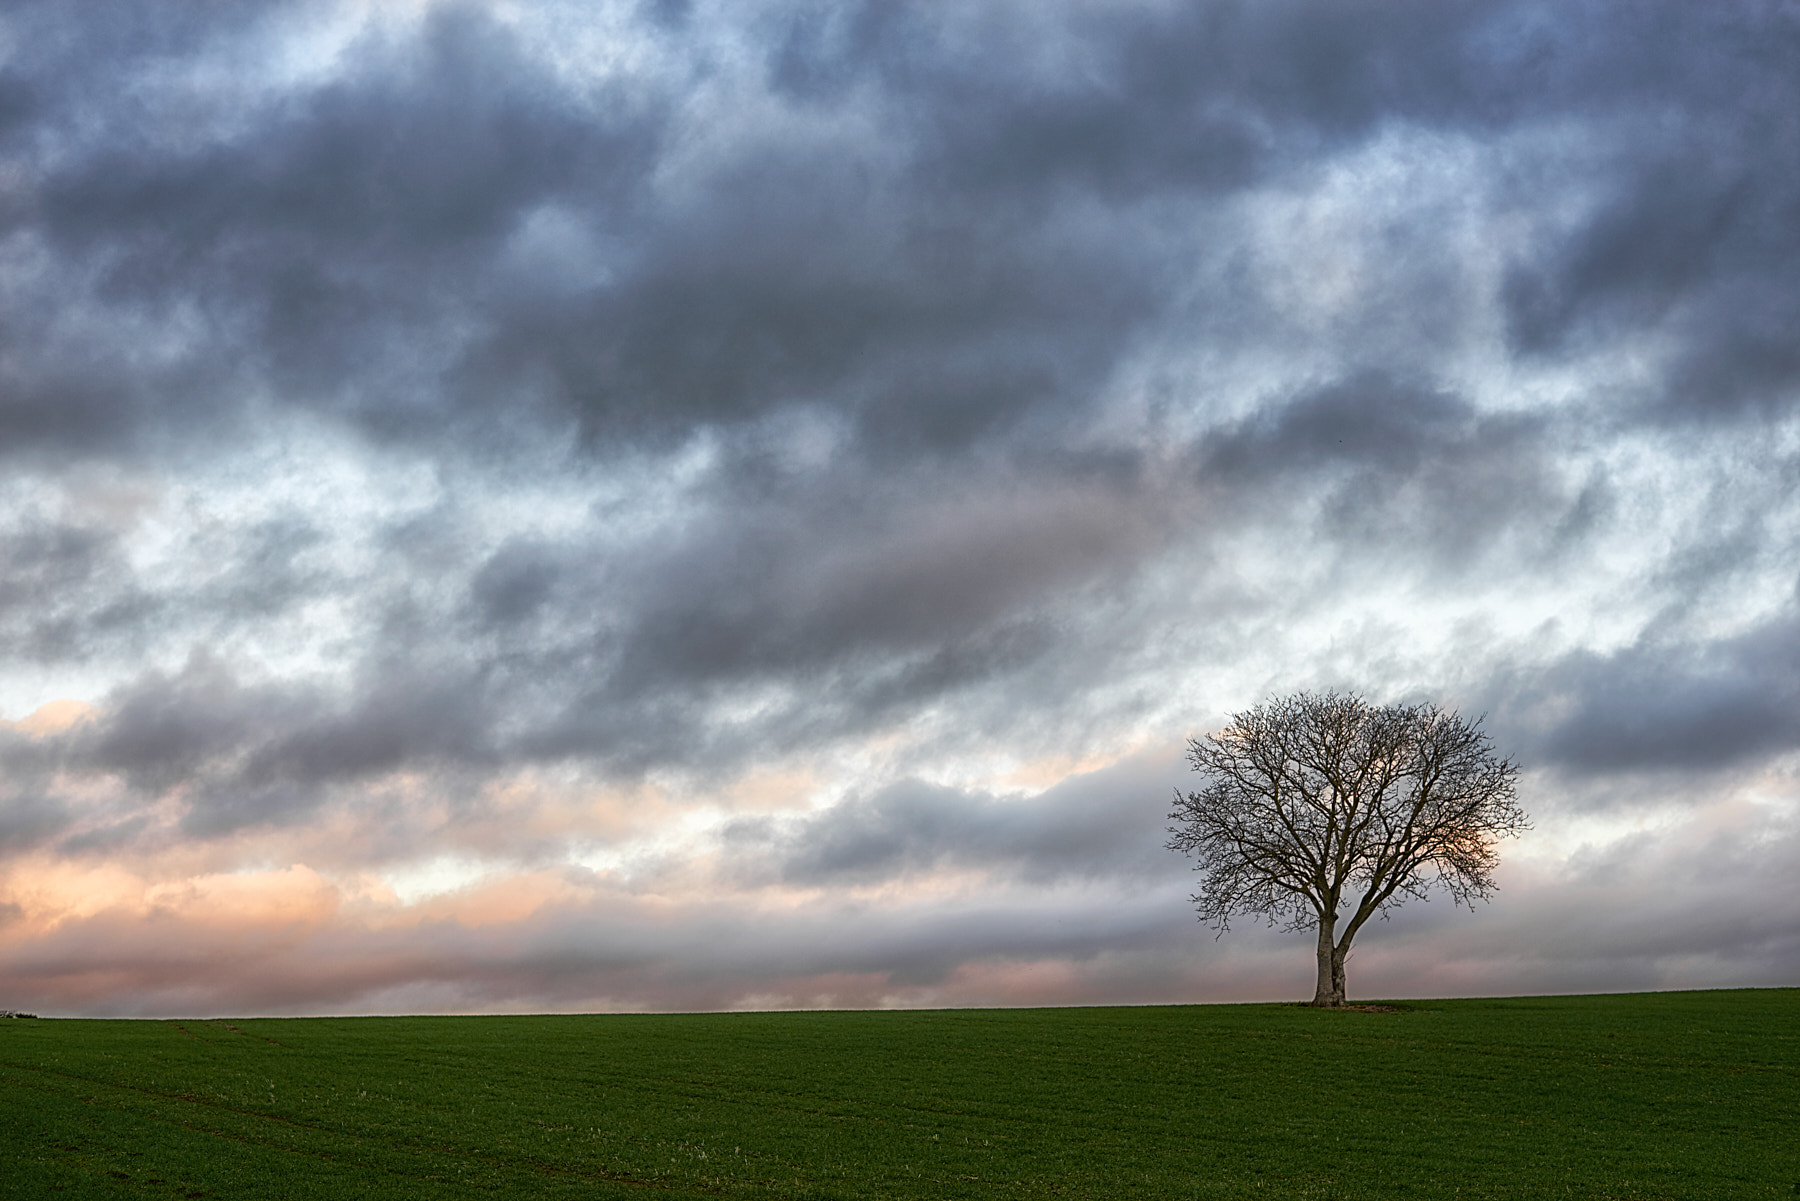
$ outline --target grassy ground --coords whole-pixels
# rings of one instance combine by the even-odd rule
[[[0,1197],[311,1198],[1238,1198],[1791,1198],[1800,1192],[1800,989],[1424,1002],[1397,1013],[1325,1012],[1280,1005],[934,1012],[198,1021],[0,1020]]]

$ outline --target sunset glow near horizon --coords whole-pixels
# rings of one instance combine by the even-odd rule
[[[1162,845],[1185,742],[1271,695],[1330,687],[1483,714],[1535,829],[1502,847],[1501,892],[1474,912],[1414,901],[1358,938],[1349,983],[1361,998],[1800,984],[1800,15],[1782,5],[1403,3],[489,3],[23,4],[0,17],[0,1008],[69,1015],[487,1012],[1199,1002],[1310,996],[1311,937],[1245,925],[1217,939],[1193,920],[1189,865]]]

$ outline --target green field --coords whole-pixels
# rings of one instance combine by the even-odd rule
[[[409,1198],[514,1197],[1073,1198],[1793,1198],[1800,1189],[1800,989],[1415,1002],[1399,1013],[1331,1012],[1281,1005],[646,1016],[459,1017],[202,1021],[0,1020],[0,1197]]]

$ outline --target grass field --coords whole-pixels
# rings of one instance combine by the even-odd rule
[[[1793,1198],[1800,1190],[1800,989],[1417,1002],[1399,1013],[1329,1012],[1275,1005],[922,1012],[169,1021],[0,1021],[0,1196],[208,1198],[1064,1198]]]

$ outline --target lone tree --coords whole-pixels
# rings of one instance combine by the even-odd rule
[[[1193,900],[1201,920],[1223,933],[1234,915],[1260,915],[1293,931],[1318,927],[1316,1007],[1345,1006],[1345,960],[1352,942],[1367,921],[1412,897],[1424,898],[1433,880],[1468,906],[1494,892],[1495,840],[1530,828],[1515,800],[1516,764],[1495,755],[1479,723],[1425,704],[1376,707],[1353,695],[1302,693],[1237,713],[1224,731],[1189,742],[1189,760],[1208,779],[1199,792],[1177,792],[1168,848],[1193,856],[1205,880]]]

